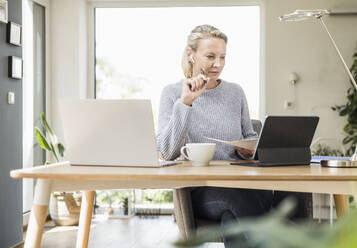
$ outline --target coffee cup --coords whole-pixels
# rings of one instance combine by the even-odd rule
[[[187,159],[191,161],[192,161],[192,165],[197,166],[207,166],[212,159],[214,155],[216,143],[187,143],[186,145],[181,148],[181,154]]]

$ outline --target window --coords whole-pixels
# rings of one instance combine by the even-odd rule
[[[187,36],[196,25],[209,24],[221,29],[228,37],[226,64],[221,77],[227,81],[239,83],[243,88],[247,96],[251,117],[259,119],[260,65],[260,6],[231,6],[229,7],[176,7],[144,8],[95,8],[95,97],[99,99],[113,99],[144,98],[152,101],[155,122],[157,122],[160,96],[163,87],[169,84],[177,82],[184,77],[181,67],[181,58],[185,48]],[[135,190],[136,199],[141,199],[138,204],[150,201],[167,203],[167,199],[171,199],[172,191],[150,191],[146,192]],[[104,192],[98,192],[97,200],[100,205],[100,198],[105,198],[108,194]]]
[[[260,42],[260,6],[233,6],[231,7],[183,7],[161,8],[96,8],[95,21],[95,43],[96,75],[95,79],[96,87],[95,93],[97,98],[101,99],[136,98],[142,98],[151,99],[155,118],[157,118],[160,94],[165,85],[176,82],[183,78],[181,66],[181,57],[185,47],[187,34],[196,26],[203,24],[210,24],[222,30],[228,37],[226,65],[221,76],[225,80],[238,83],[242,86],[247,96],[250,112],[252,118],[259,118]]]

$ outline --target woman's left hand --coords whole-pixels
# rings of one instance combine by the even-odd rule
[[[237,147],[236,145],[236,150],[242,155],[247,158],[249,158],[253,156],[254,152],[254,150],[246,149],[241,147]]]

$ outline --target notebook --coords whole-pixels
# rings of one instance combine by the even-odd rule
[[[316,163],[320,164],[321,162],[321,160],[331,160],[342,159],[346,159],[350,160],[351,158],[352,157],[340,156],[312,156],[311,161],[311,163]]]
[[[60,101],[60,111],[64,134],[66,150],[66,157],[72,165],[99,166],[126,166],[157,167],[176,164],[178,162],[168,161],[163,161],[159,162],[156,142],[152,109],[150,100],[98,100],[88,99],[86,100],[64,100]]]

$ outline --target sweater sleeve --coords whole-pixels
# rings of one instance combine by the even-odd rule
[[[192,108],[182,103],[180,99],[175,96],[174,88],[171,86],[166,86],[162,92],[159,109],[158,130],[157,141],[158,149],[163,159],[168,160],[172,160],[180,156],[180,150],[182,146],[184,146],[185,142],[188,132],[189,122],[192,110]]]
[[[242,89],[241,109],[241,124],[242,134],[244,138],[244,139],[255,138],[257,137],[257,134],[253,129],[252,123],[250,118],[249,113],[248,105],[245,94],[244,93]]]
[[[241,88],[241,124],[242,134],[245,140],[246,139],[253,138],[257,138],[257,134],[253,129],[253,128],[249,114],[249,110],[247,101],[243,90]],[[237,151],[236,152],[239,158],[244,159],[253,159],[253,155],[252,157],[246,157],[241,154]]]

